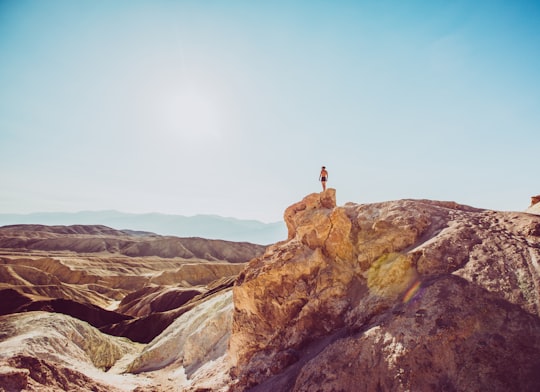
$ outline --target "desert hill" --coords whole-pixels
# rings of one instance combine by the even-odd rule
[[[187,245],[192,258],[147,255],[146,250],[156,246],[148,233],[108,233],[106,228],[93,227],[101,245],[94,239],[82,254],[57,246],[67,238],[86,238],[79,228],[66,229],[66,234],[43,232],[35,243],[30,233],[21,234],[20,248],[2,249],[2,286],[10,297],[10,311],[0,318],[0,385],[7,390],[53,391],[60,389],[127,391],[471,391],[539,391],[540,383],[540,216],[530,213],[490,211],[449,202],[425,200],[399,200],[380,203],[336,205],[335,189],[309,195],[286,209],[284,216],[288,232],[287,239],[265,248],[254,248],[250,263],[230,263],[214,254],[203,260]],[[28,306],[48,299],[65,298],[88,306],[87,316],[95,306],[113,313],[103,315],[107,325],[58,313],[52,301],[44,313]],[[50,250],[39,249],[50,245],[35,245],[46,239],[53,240]],[[9,246],[18,235],[10,234]],[[126,253],[134,247],[142,253]]]
[[[186,304],[195,302],[199,296],[205,297],[212,287],[212,282],[237,275],[243,268],[243,264],[265,249],[261,245],[195,238],[166,237],[144,232],[121,231],[102,226],[78,226],[12,225],[0,227],[0,293],[3,299],[0,309],[0,314],[7,314],[43,310],[70,315],[112,334],[129,337],[137,341],[148,342],[160,333],[180,314],[187,309]],[[229,278],[226,284],[216,285],[222,288],[233,283]]]
[[[133,383],[133,378],[110,374],[105,379],[103,370],[109,369],[120,359],[126,355],[140,352],[143,346],[124,339],[114,337],[103,334],[88,324],[71,317],[49,312],[29,312],[0,317],[0,329],[2,333],[0,340],[0,361],[3,365],[0,369],[0,391],[63,391],[73,390],[111,392],[127,389],[114,387],[111,383],[135,388],[141,382]]]
[[[0,226],[18,224],[40,224],[49,226],[60,225],[66,226],[77,225],[93,226],[102,225],[118,229],[125,229],[154,232],[160,235],[182,237],[198,237],[210,239],[218,239],[239,242],[250,242],[260,244],[270,244],[283,239],[286,235],[286,230],[283,222],[265,223],[254,220],[245,220],[223,217],[216,215],[205,215],[185,216],[154,213],[138,214],[125,213],[114,210],[110,211],[85,211],[69,213],[55,212],[39,212],[27,214],[0,214]]]
[[[223,260],[230,262],[244,262],[252,256],[254,251],[264,249],[261,245],[191,237],[187,238],[181,238],[169,236],[162,236],[151,233],[123,230],[116,230],[102,225],[86,226],[82,225],[62,226],[27,225],[12,225],[0,227],[0,249],[55,252],[60,251],[68,251],[78,253],[102,253],[134,257],[143,257],[156,256],[162,258],[171,258],[178,257],[186,259]]]

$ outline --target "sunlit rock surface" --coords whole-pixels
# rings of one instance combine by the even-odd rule
[[[232,373],[238,380],[233,390],[272,391],[410,391],[446,390],[535,391],[540,388],[540,269],[540,218],[530,214],[488,211],[448,202],[405,200],[365,205],[349,203],[342,207],[336,207],[334,189],[310,196],[286,209],[285,218],[289,232],[288,240],[269,247],[264,255],[253,260],[239,277],[234,288],[234,311],[230,353],[234,366]]]
[[[100,374],[112,367],[123,356],[139,352],[143,347],[126,339],[104,335],[88,324],[69,316],[47,312],[30,312],[0,316],[0,387],[15,391],[26,390],[36,391],[47,390],[86,390],[109,391],[110,381],[136,386],[133,378],[117,376],[101,379]]]
[[[206,361],[214,360],[222,356],[226,353],[231,328],[232,316],[232,292],[228,290],[217,295],[190,311],[177,318],[166,330],[146,346],[144,350],[129,367],[128,371],[137,373],[164,368],[170,365],[183,366],[190,375]]]
[[[529,213],[540,215],[540,195],[535,196],[531,197],[531,203],[527,211]]]

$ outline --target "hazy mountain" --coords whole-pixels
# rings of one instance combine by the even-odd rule
[[[219,239],[231,241],[241,241],[262,244],[271,244],[286,238],[286,228],[284,222],[264,223],[259,221],[220,217],[216,215],[198,215],[189,217],[177,215],[171,215],[155,213],[139,214],[124,213],[111,210],[105,211],[85,211],[73,213],[49,212],[42,212],[26,214],[0,214],[0,226],[15,224],[71,225],[77,224],[86,225],[103,225],[122,230],[128,229],[152,232],[161,235],[172,235],[182,237],[200,237],[210,239]]]

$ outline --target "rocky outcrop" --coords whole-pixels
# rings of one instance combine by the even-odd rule
[[[540,364],[540,218],[530,214],[481,210],[451,202],[404,200],[366,205],[349,203],[342,207],[336,206],[334,189],[309,196],[285,210],[288,240],[269,247],[263,256],[253,259],[239,277],[233,290],[234,308],[230,355],[234,365],[232,375],[238,379],[235,390],[271,391],[372,391],[449,390],[534,391],[540,389],[540,379],[536,374]]]
[[[1,390],[9,392],[13,391],[38,392],[47,392],[68,391],[75,390],[83,392],[116,392],[120,390],[111,385],[108,385],[98,382],[87,375],[70,367],[32,356],[16,355],[6,360],[0,368],[0,382]]]
[[[540,215],[540,195],[536,195],[538,196],[532,196],[531,199],[531,204],[527,210],[528,213],[537,214],[535,215]]]
[[[161,369],[174,364],[178,367],[184,367],[187,373],[191,374],[205,362],[214,360],[226,354],[232,319],[232,292],[228,290],[213,297],[179,317],[161,334],[146,346],[142,353],[129,365],[128,371],[136,373]]]
[[[90,325],[68,316],[46,312],[29,312],[0,317],[0,384],[3,388],[10,384],[14,388],[7,390],[52,391],[58,390],[109,391],[116,389],[94,378],[97,369],[107,370],[125,355],[139,352],[142,347],[125,339],[117,338],[102,334]],[[119,385],[123,380],[129,384],[128,377],[115,376]]]
[[[109,336],[102,334],[96,329],[88,324],[72,317],[64,315],[45,312],[28,312],[0,317],[0,329],[2,333],[1,348],[1,356],[4,357],[13,352],[22,354],[39,356],[39,352],[43,349],[42,343],[46,343],[49,350],[49,359],[54,359],[62,363],[69,364],[73,361],[78,361],[82,363],[90,363],[97,368],[105,369],[111,367],[118,359],[140,346],[125,339]],[[64,349],[69,345],[69,350]]]
[[[337,390],[358,391],[411,391],[456,391],[479,390],[502,391],[533,391],[538,389],[540,379],[537,370],[540,363],[538,351],[540,344],[538,319],[517,307],[501,301],[495,296],[453,275],[449,275],[443,278],[424,281],[421,293],[413,303],[401,304],[378,316],[368,323],[349,330],[345,336],[324,348],[316,358],[306,363],[301,369],[292,389],[296,391],[333,391]]]

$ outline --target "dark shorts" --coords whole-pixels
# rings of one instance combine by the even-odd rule
[[[327,180],[327,178],[325,177],[321,177],[321,181],[324,182],[328,181]]]

